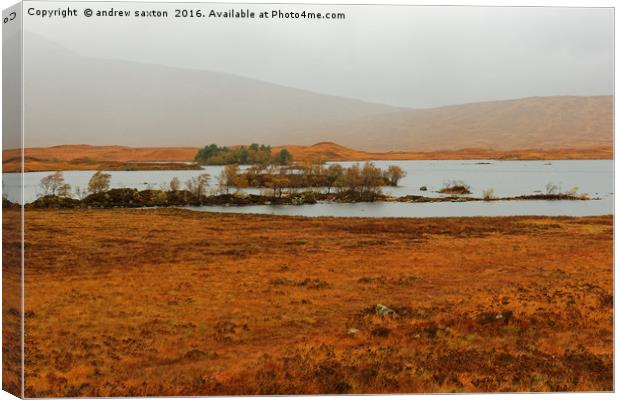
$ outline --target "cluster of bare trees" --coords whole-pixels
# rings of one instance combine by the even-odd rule
[[[57,171],[41,179],[39,186],[44,196],[45,195],[50,195],[62,197],[73,197],[71,185],[65,182],[64,177],[64,173],[61,171]],[[80,188],[79,186],[75,188],[75,194],[78,198],[82,198],[89,194],[99,193],[109,190],[111,175],[98,170],[90,179],[87,188],[85,189]]]
[[[397,186],[400,179],[407,175],[399,166],[390,166],[386,171],[379,168],[372,162],[367,162],[362,165],[357,163],[347,167],[337,164],[326,165],[320,162],[305,162],[292,165],[273,165],[255,164],[242,172],[237,164],[225,165],[217,179],[217,187],[214,191],[225,194],[247,187],[258,187],[270,189],[274,197],[281,197],[286,190],[292,191],[301,188],[325,188],[329,194],[334,188],[339,192],[346,192],[370,194],[380,194],[383,186]],[[184,182],[184,188],[179,178],[175,177],[168,183],[161,186],[162,191],[179,191],[185,189],[198,198],[208,195],[211,174],[203,173]],[[41,179],[40,187],[44,195],[52,195],[64,197],[73,197],[70,184],[65,183],[62,171],[58,171]],[[98,170],[90,179],[86,191],[76,187],[75,195],[81,199],[90,194],[95,194],[109,190],[111,175]]]
[[[44,194],[45,195],[55,195],[59,196],[66,197],[70,196],[71,192],[71,186],[64,181],[64,176],[62,171],[56,171],[56,172],[41,179],[40,183],[40,187]]]
[[[218,183],[217,190],[221,193],[229,193],[231,188],[243,188],[249,186],[243,181],[244,177],[238,173],[238,166],[234,164],[226,165],[218,177]],[[208,173],[204,173],[185,181],[185,190],[191,192],[195,197],[199,198],[208,194],[209,184],[212,176]],[[181,182],[177,177],[173,177],[167,188],[171,191],[177,191],[181,190]]]
[[[345,191],[363,193],[379,194],[383,186],[397,186],[399,181],[407,174],[399,166],[391,166],[385,171],[377,167],[371,162],[367,162],[362,165],[356,163],[348,168],[338,164],[332,164],[327,166],[320,162],[304,162],[289,166],[281,166],[271,165],[265,166],[253,165],[241,173],[237,165],[229,165],[224,168],[218,180],[218,186],[221,193],[228,193],[231,188],[261,187],[271,189],[273,197],[281,197],[286,190],[292,190],[300,188],[325,188],[329,194],[334,188],[340,192]]]
[[[195,197],[199,198],[203,196],[207,193],[208,186],[210,178],[210,174],[205,173],[195,177],[191,178],[185,182],[186,189],[192,193]],[[171,181],[170,188],[173,192],[179,190],[180,183],[175,176]]]

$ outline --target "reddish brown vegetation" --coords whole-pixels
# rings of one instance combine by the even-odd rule
[[[494,150],[486,148],[470,148],[458,150],[416,151],[369,152],[350,149],[331,142],[324,142],[309,146],[303,146],[289,145],[273,148],[274,153],[283,148],[289,149],[295,160],[319,160],[342,161],[389,160],[471,160],[483,159],[524,160],[583,159],[613,159],[613,146],[593,146],[574,148],[538,149]]]
[[[34,158],[68,162],[79,158],[99,161],[122,162],[159,162],[192,161],[198,149],[199,148],[189,147],[150,147],[138,148],[122,146],[103,146],[81,145],[61,145],[52,147],[38,148],[25,148],[25,157],[30,157]],[[13,150],[3,150],[3,156],[4,160],[20,157],[19,150],[11,149]]]
[[[555,159],[613,159],[613,146],[596,146],[556,149],[525,149],[505,151],[476,148],[457,150],[425,152],[368,152],[355,150],[329,142],[323,142],[310,146],[289,145],[272,147],[272,151],[275,156],[283,148],[288,149],[296,161],[312,160],[335,161],[396,160],[423,160],[480,159],[515,159],[532,160]],[[111,170],[161,169],[163,167],[145,164],[136,165],[127,163],[148,162],[192,161],[199,149],[194,147],[136,148],[117,146],[64,145],[45,148],[26,148],[25,153],[25,171],[80,170],[104,169]],[[3,171],[8,172],[15,172],[19,170],[20,150],[3,150]],[[180,169],[184,167],[176,165],[166,169]]]
[[[22,357],[21,348],[21,319],[22,315],[21,296],[21,215],[19,211],[12,210],[11,212],[4,211],[2,229],[3,240],[2,253],[2,325],[2,389],[16,396],[21,396]]]
[[[24,172],[52,171],[87,170],[126,171],[161,170],[193,170],[200,169],[199,165],[193,164],[166,162],[159,162],[155,163],[147,162],[128,162],[106,161],[100,161],[89,159],[76,159],[68,161],[61,161],[54,159],[40,159],[32,157],[26,157],[24,164]],[[17,157],[3,160],[3,168],[4,172],[18,172],[20,169],[20,158]]]
[[[26,361],[25,396],[77,396],[424,392],[612,390],[613,306],[612,217],[523,218],[373,219],[280,217],[201,213],[179,210],[113,210],[26,211]],[[3,222],[14,229],[13,211],[5,209]],[[379,313],[378,303],[392,310]]]

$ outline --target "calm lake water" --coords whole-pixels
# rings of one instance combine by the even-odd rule
[[[324,216],[419,217],[467,216],[544,215],[562,215],[579,216],[613,214],[613,160],[513,161],[441,160],[437,161],[374,161],[378,167],[385,168],[390,165],[398,165],[408,173],[397,188],[385,188],[384,193],[396,196],[411,195],[442,196],[434,192],[442,187],[446,181],[461,180],[470,185],[473,195],[481,197],[484,190],[493,188],[496,197],[512,196],[544,192],[548,183],[555,184],[565,191],[578,186],[578,193],[584,193],[601,200],[579,201],[511,201],[448,203],[370,203],[342,204],[324,203],[303,206],[187,207],[202,211],[252,213],[283,215]],[[157,189],[176,176],[183,182],[204,172],[211,174],[213,186],[223,166],[208,166],[202,171],[111,171],[111,188]],[[24,174],[24,202],[31,202],[40,195],[39,182],[50,172],[34,172]],[[64,173],[65,181],[73,187],[86,188],[90,178],[95,171],[68,171]],[[8,193],[10,200],[19,202],[18,174],[3,174],[4,188]],[[258,189],[243,190],[252,193],[259,193]],[[340,162],[344,166],[350,166],[353,162]],[[426,186],[429,191],[420,191],[421,186]]]

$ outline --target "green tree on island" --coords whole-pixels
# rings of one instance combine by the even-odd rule
[[[256,164],[266,166],[271,164],[288,165],[294,160],[291,154],[287,149],[283,149],[278,153],[273,156],[271,146],[262,144],[252,143],[249,147],[241,146],[234,148],[212,144],[206,146],[200,149],[196,155],[194,161],[203,165],[228,165],[232,164],[245,165]]]
[[[285,148],[284,148],[282,149],[281,149],[277,156],[277,163],[281,165],[287,165],[291,163],[293,159],[293,157],[291,153]]]

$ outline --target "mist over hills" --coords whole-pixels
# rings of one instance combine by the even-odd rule
[[[308,145],[329,140],[356,149],[371,151],[417,151],[450,150],[475,147],[503,149],[540,148],[569,148],[611,145],[613,138],[612,129],[613,101],[611,96],[576,97],[544,97],[470,104],[420,110],[406,109],[306,91],[219,72],[169,67],[118,60],[97,59],[80,55],[35,34],[25,33],[25,128],[26,148],[70,144],[115,145],[149,147],[176,146],[200,146],[210,143],[229,145],[252,143]]]
[[[106,60],[83,57],[31,33],[26,39],[25,54],[26,79],[25,84],[27,119],[26,124],[26,147],[47,146],[62,144],[115,144],[137,146],[198,146],[209,143],[231,144],[255,142],[266,143],[278,143],[289,137],[302,137],[313,132],[320,132],[328,124],[344,122],[398,110],[392,107],[332,96],[328,96],[217,72],[175,68],[114,60]]]
[[[469,148],[485,148],[499,150],[525,149],[582,148],[613,145],[613,96],[557,96],[553,97],[539,97],[458,105],[430,109],[401,111],[383,115],[361,118],[351,123],[334,125],[331,129],[335,134],[339,143],[353,143],[358,140],[360,149],[371,150],[378,148],[384,151],[399,151],[403,149],[414,149],[418,151],[453,150]]]

